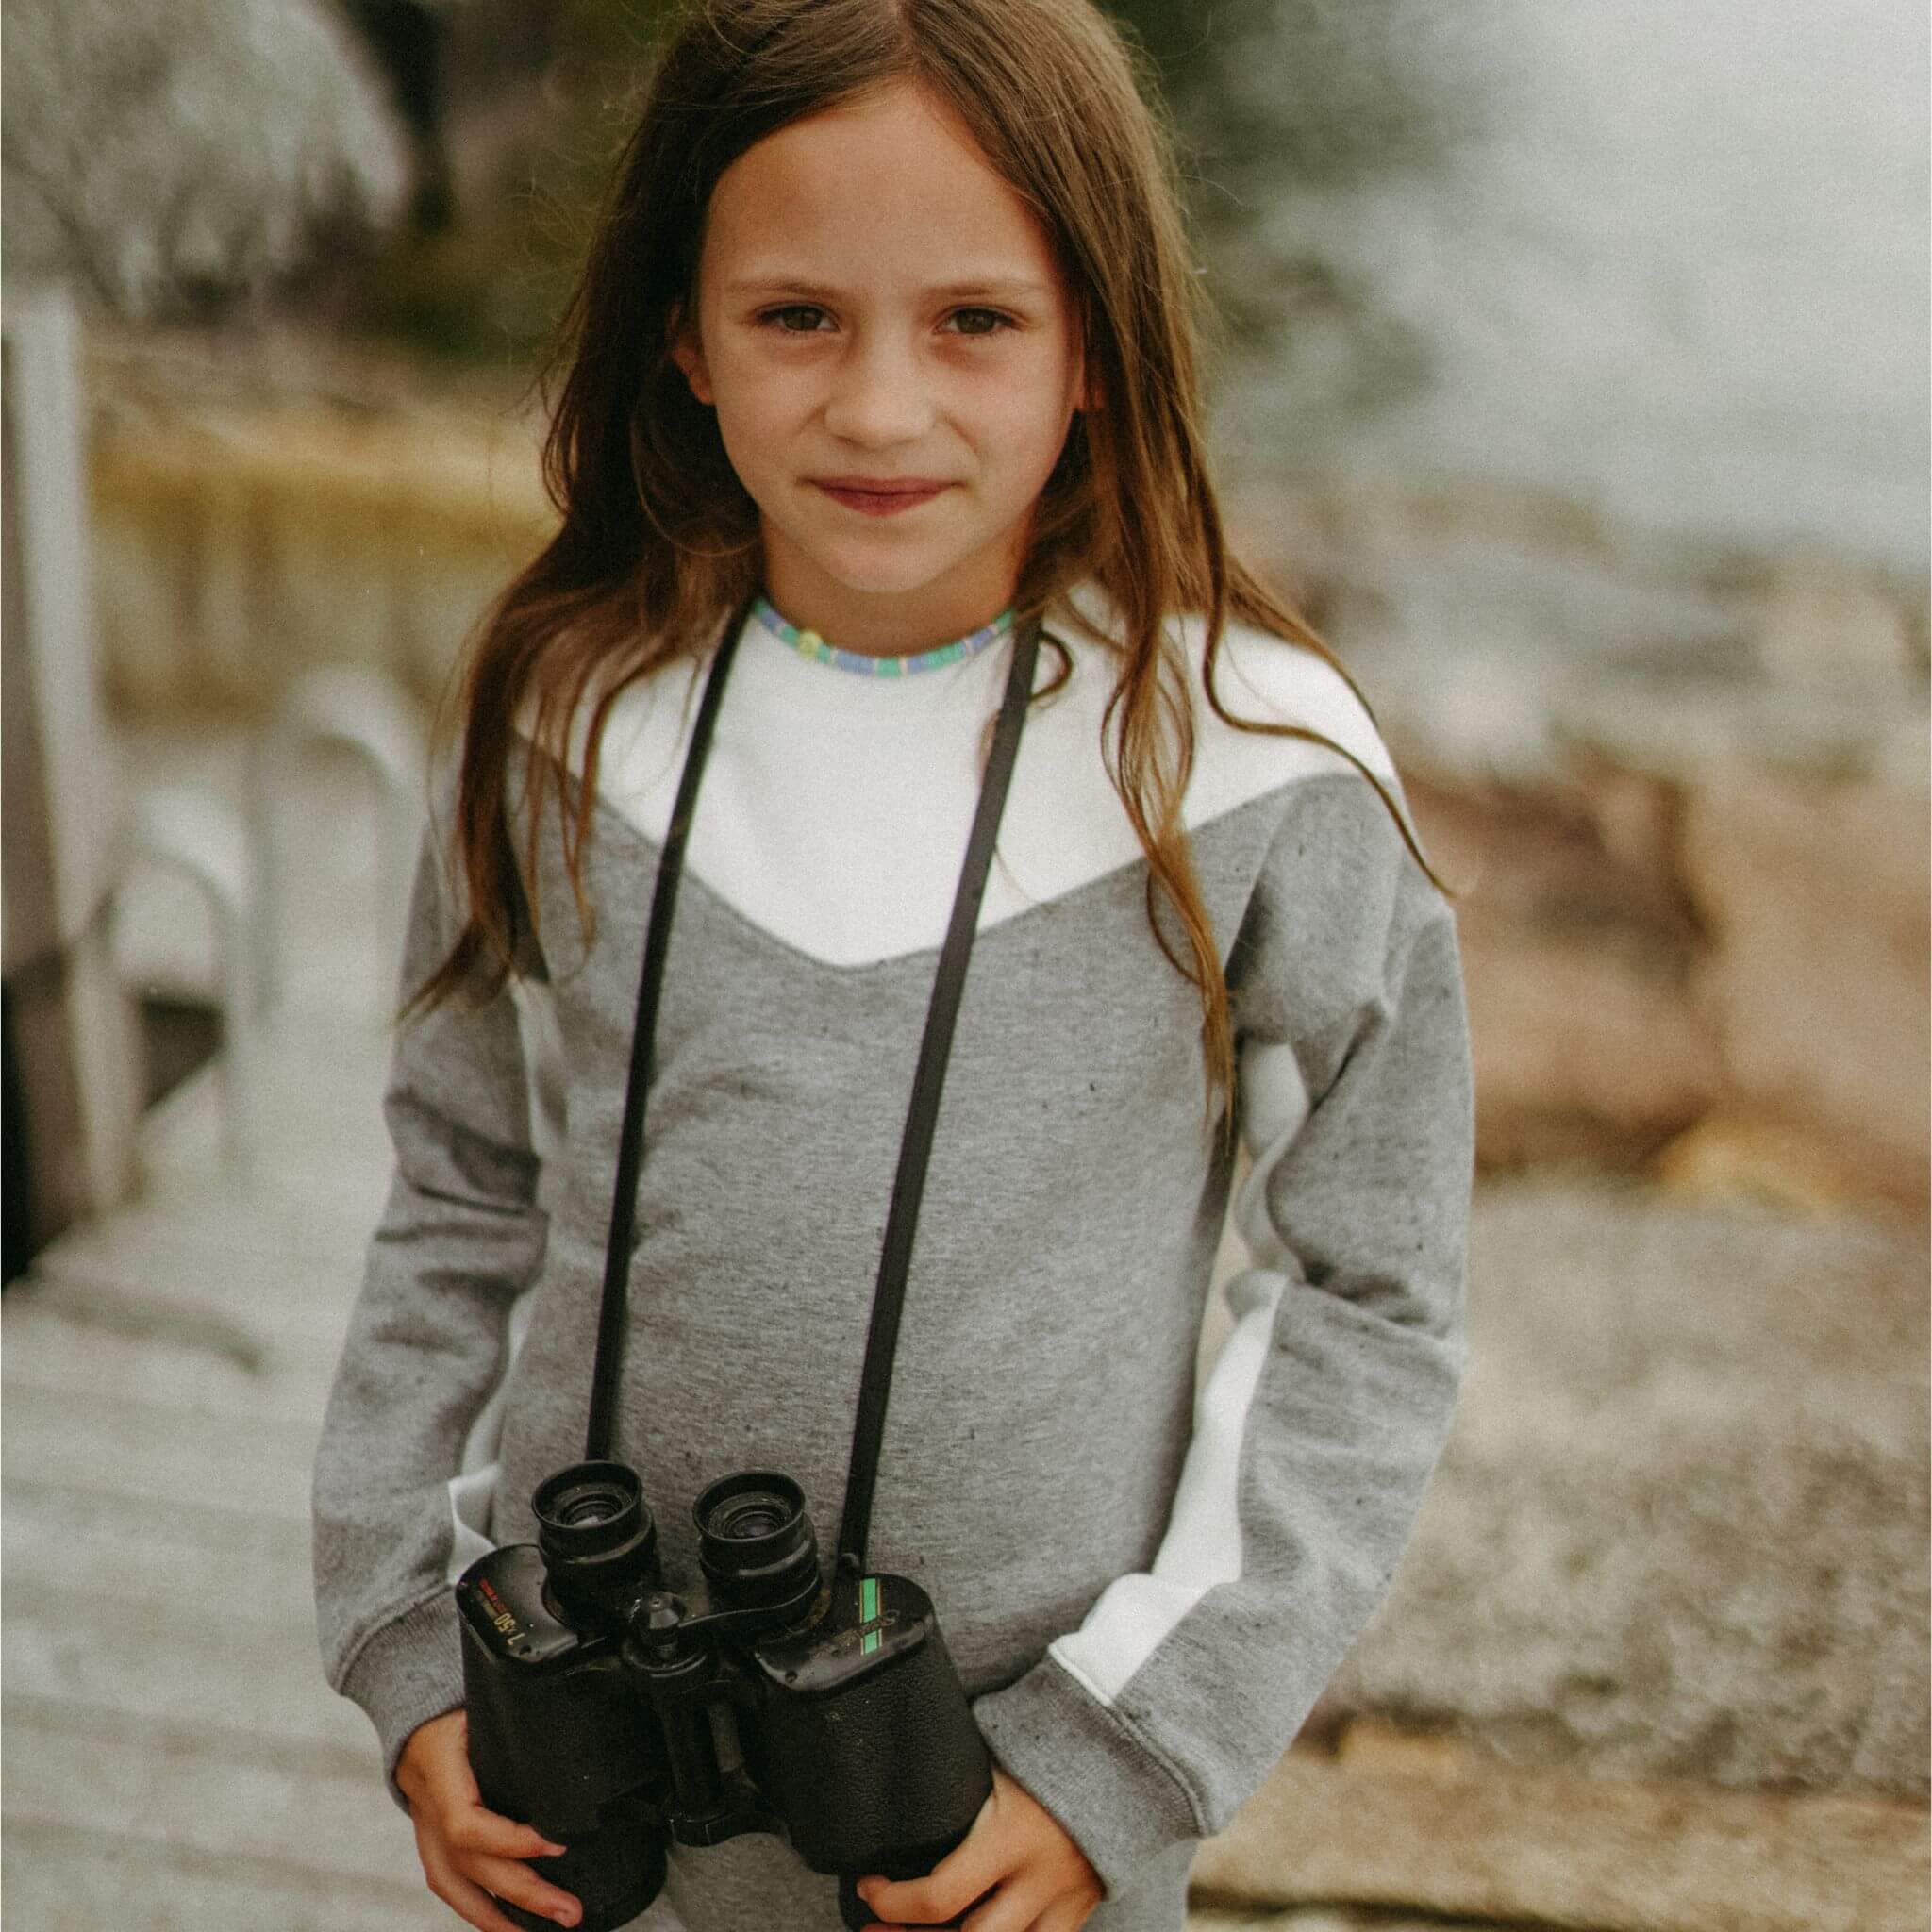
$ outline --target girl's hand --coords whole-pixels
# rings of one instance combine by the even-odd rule
[[[498,1897],[573,1928],[582,1915],[578,1900],[540,1877],[525,1861],[532,1857],[559,1856],[565,1848],[548,1842],[539,1832],[484,1808],[468,1757],[466,1713],[458,1709],[425,1723],[409,1735],[397,1764],[396,1782],[409,1805],[419,1856],[430,1890],[479,1932],[521,1932],[494,1903]]]
[[[873,1876],[859,1881],[859,1895],[886,1926],[942,1924],[983,1897],[985,1901],[964,1923],[968,1932],[1074,1932],[1103,1897],[1103,1888],[1093,1867],[1054,1818],[1024,1789],[994,1766],[992,1790],[965,1839],[924,1878],[894,1884]]]

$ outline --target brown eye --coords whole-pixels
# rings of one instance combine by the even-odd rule
[[[766,323],[775,324],[782,333],[815,333],[824,311],[808,305],[788,305],[787,307],[770,311],[762,318]]]
[[[986,308],[965,308],[954,312],[950,320],[960,325],[958,332],[972,336],[987,336],[1011,325],[1009,318],[997,311]]]

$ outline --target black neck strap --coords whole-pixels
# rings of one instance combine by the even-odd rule
[[[641,1157],[645,1102],[670,937],[686,845],[726,677],[752,608],[749,601],[733,613],[717,646],[693,726],[658,865],[641,974],[608,1232],[586,1443],[586,1460],[609,1460],[614,1438],[614,1413],[625,1337],[629,1268],[633,1250],[638,1171]]]
[[[840,1558],[862,1569],[904,1295],[953,1035],[1002,813],[1032,692],[1041,627],[1037,620],[1015,637],[1008,681],[933,987],[888,1216],[857,1411],[840,1541]],[[585,1458],[608,1460],[613,1447],[614,1417],[624,1342],[646,1093],[675,899],[699,787],[730,664],[751,610],[748,604],[735,612],[716,651],[694,724],[660,859],[646,936],[610,1218]]]

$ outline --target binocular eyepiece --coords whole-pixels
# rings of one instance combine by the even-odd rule
[[[557,1602],[605,1622],[621,1623],[638,1597],[659,1580],[657,1527],[635,1471],[612,1460],[571,1464],[541,1483],[532,1498],[540,1549]],[[708,1487],[692,1505],[700,1570],[722,1602],[746,1609],[791,1601],[807,1579],[818,1576],[817,1542],[801,1488],[790,1478],[774,1472],[750,1471],[730,1475]]]
[[[538,1548],[547,1568],[549,1584],[558,1605],[594,1624],[619,1626],[639,1591],[649,1588],[658,1572],[656,1524],[636,1473],[625,1465],[606,1461],[575,1464],[547,1478],[534,1492],[532,1507],[538,1522]]]
[[[700,1569],[716,1592],[735,1604],[778,1603],[794,1596],[805,1578],[818,1579],[817,1543],[800,1486],[784,1475],[769,1472],[742,1472],[707,1487],[691,1507],[698,1534]]]

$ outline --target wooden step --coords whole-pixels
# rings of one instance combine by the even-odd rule
[[[236,1847],[215,1853],[104,1830],[88,1824],[9,1818],[0,1871],[9,1919],[26,1932],[448,1932],[457,1923],[418,1878],[336,1874],[319,1880],[315,1873]]]
[[[213,1500],[154,1499],[16,1476],[8,1484],[0,1541],[14,1579],[112,1607],[110,1614],[139,1623],[158,1607],[218,1596],[232,1615],[252,1624],[268,1623],[301,1629],[312,1617],[309,1529],[305,1523],[253,1510],[244,1493]]]
[[[272,1615],[259,1621],[225,1605],[214,1589],[158,1603],[59,1589],[9,1574],[4,1593],[7,1640],[0,1664],[9,1714],[20,1697],[71,1704],[148,1724],[214,1724],[242,1741],[309,1742],[362,1753],[372,1769],[375,1762],[375,1732],[359,1710],[328,1690],[311,1619]],[[30,1757],[15,1749],[21,1769],[30,1768]]]
[[[22,1296],[9,1290],[1,1383],[8,1391],[29,1391],[60,1397],[117,1397],[177,1409],[188,1426],[198,1417],[232,1419],[320,1415],[334,1367],[335,1346],[320,1337],[291,1347],[290,1337],[267,1335],[218,1309],[157,1308],[133,1290],[63,1283],[33,1285]]]
[[[240,1740],[226,1729],[177,1724],[155,1725],[38,1707],[9,1713],[5,1793],[9,1833],[16,1822],[58,1825],[81,1818],[120,1838],[221,1858],[238,1855],[313,1875],[387,1879],[402,1886],[419,1882],[410,1829],[369,1764],[357,1764],[341,1752]],[[251,1687],[237,1682],[231,1696],[245,1700]]]

